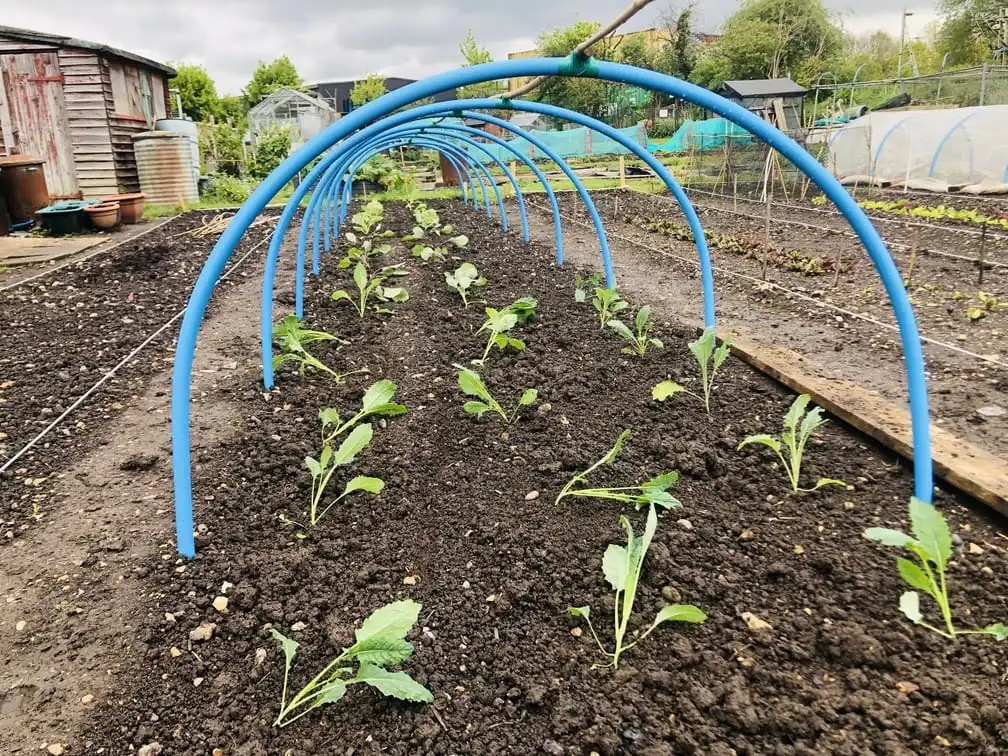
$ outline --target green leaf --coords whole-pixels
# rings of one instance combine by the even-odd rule
[[[910,515],[911,529],[930,560],[943,569],[952,554],[951,535],[947,524],[939,509],[912,496],[910,504]]]
[[[923,569],[913,562],[905,558],[901,557],[897,559],[897,566],[899,574],[910,587],[923,591],[929,594],[933,592],[931,583]]]
[[[586,620],[590,620],[590,606],[585,605],[580,607],[568,607],[567,611],[570,616],[582,618]]]
[[[360,629],[355,632],[355,637],[358,644],[372,638],[385,638],[404,639],[409,631],[417,621],[421,607],[419,603],[408,599],[394,602],[386,605],[374,611],[363,623]]]
[[[381,667],[366,663],[362,663],[357,671],[356,680],[365,683],[378,690],[384,695],[403,700],[430,703],[435,699],[429,690],[415,681],[406,673],[401,671],[391,672]]]
[[[704,330],[701,336],[694,341],[688,343],[688,347],[697,362],[702,365],[707,364],[713,352],[715,337],[715,329],[712,327]]]
[[[922,619],[919,604],[919,595],[914,591],[907,591],[901,595],[899,604],[901,612],[909,619],[916,624],[920,623]]]
[[[477,397],[485,401],[489,402],[491,398],[490,394],[479,375],[473,371],[467,368],[462,368],[459,373],[459,387],[464,394]]]
[[[642,490],[655,490],[664,491],[678,483],[679,474],[676,470],[672,472],[661,474],[647,481],[641,486]]]
[[[647,504],[659,506],[665,509],[681,508],[681,502],[666,491],[656,488],[642,488],[642,495],[638,498],[639,504],[636,509],[641,509],[640,504]]]
[[[378,477],[360,476],[356,476],[347,483],[343,492],[343,497],[353,492],[360,491],[365,491],[374,494],[380,494],[385,485],[384,481]]]
[[[713,359],[713,371],[717,372],[730,354],[731,335],[725,337],[714,352]]]
[[[346,232],[344,235],[347,240],[352,244],[357,244],[358,240],[355,234],[351,232]]]
[[[381,379],[370,386],[366,391],[362,399],[362,410],[369,413],[373,412],[378,406],[389,402],[395,395],[397,388],[395,383],[388,379]]]
[[[521,396],[519,402],[519,406],[528,406],[534,403],[538,397],[538,393],[536,389],[526,389]]]
[[[323,432],[330,426],[339,426],[341,420],[339,412],[334,408],[324,408],[319,411],[319,420],[320,420]]]
[[[361,424],[354,428],[341,444],[333,456],[333,465],[336,466],[349,464],[356,456],[361,451],[369,444],[373,436],[373,430],[371,424]]]
[[[643,306],[637,313],[635,317],[635,328],[639,333],[643,331],[649,323],[651,310],[649,306]]]
[[[308,468],[313,478],[321,477],[322,471],[322,467],[320,462],[309,456],[304,457],[304,465]]]
[[[626,547],[615,544],[610,544],[605,551],[602,562],[602,569],[606,579],[615,591],[622,591],[625,585],[629,566],[629,557]]]
[[[665,380],[654,386],[652,390],[652,399],[658,401],[662,401],[678,393],[687,391],[684,387],[674,381],[669,380]]]
[[[367,271],[363,263],[357,263],[354,270],[353,279],[358,288],[362,290],[365,288],[368,282],[368,276]]]
[[[618,437],[614,445],[604,457],[596,464],[611,464],[621,452],[625,443],[631,437],[631,430],[625,429]]]
[[[409,296],[408,291],[402,287],[383,287],[381,290],[381,295],[383,299],[400,303],[408,300]]]
[[[377,636],[355,644],[344,652],[349,657],[357,658],[358,662],[382,666],[389,666],[402,663],[410,657],[414,650],[413,644],[401,638]]]
[[[653,628],[662,623],[671,621],[684,622],[698,624],[703,622],[707,619],[707,615],[701,610],[695,606],[687,604],[671,604],[663,607],[659,612],[654,621],[649,629]]]
[[[816,483],[809,491],[814,491],[825,486],[841,486],[845,487],[847,484],[842,480],[830,478],[819,478]]]
[[[992,635],[999,641],[1008,640],[1008,628],[1003,622],[999,622],[986,626],[983,630],[984,632]]]
[[[621,320],[614,319],[607,321],[606,326],[610,328],[618,334],[622,338],[630,342],[635,342],[635,336],[630,330]]]
[[[821,407],[816,406],[810,411],[805,416],[802,420],[799,432],[799,437],[806,440],[816,430],[827,422],[822,416],[823,411]]]
[[[906,547],[915,541],[912,537],[901,531],[888,528],[868,528],[863,533],[864,537],[881,543],[888,546]]]
[[[737,449],[740,449],[749,444],[759,444],[764,445],[774,450],[775,452],[780,453],[781,447],[780,441],[775,437],[765,434],[756,434],[758,435],[748,436],[739,443]]]
[[[291,665],[299,647],[299,643],[281,633],[274,628],[271,628],[271,633],[276,640],[281,644],[281,649],[285,659],[285,666],[288,670]]]
[[[586,299],[586,291],[582,289],[576,289],[574,296],[576,303],[584,303]]]
[[[797,427],[798,423],[811,399],[810,394],[800,394],[793,402],[785,416],[783,422],[783,426],[794,431]]]
[[[463,410],[468,413],[476,415],[478,417],[482,417],[485,413],[491,409],[487,404],[479,401],[468,401],[463,404]]]
[[[347,688],[346,683],[338,677],[331,677],[324,685],[318,693],[314,695],[312,708],[322,705],[336,703],[346,694]]]
[[[467,236],[463,235],[459,235],[449,238],[447,241],[452,244],[458,248],[464,247],[468,244],[469,240]]]
[[[523,340],[515,338],[506,338],[507,346],[518,352],[524,351],[525,347],[525,343]]]
[[[337,302],[342,300],[353,301],[349,294],[344,290],[338,290],[333,292],[331,296],[332,301]]]

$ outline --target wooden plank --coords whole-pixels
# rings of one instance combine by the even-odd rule
[[[732,351],[743,360],[797,392],[810,394],[814,401],[830,413],[912,462],[913,453],[909,410],[861,387],[853,382],[829,376],[829,371],[808,358],[785,348],[765,346],[745,337],[733,334]],[[939,426],[930,424],[932,455],[936,476],[1003,514],[1008,515],[1008,464],[975,445],[957,437]],[[719,329],[719,337],[723,338],[727,332]]]
[[[52,260],[67,256],[98,245],[106,241],[107,237],[97,236],[86,238],[59,239],[34,237],[0,237],[0,260],[6,265],[19,265]]]

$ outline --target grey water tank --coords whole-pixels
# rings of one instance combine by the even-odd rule
[[[191,141],[191,150],[195,176],[200,176],[199,132],[198,126],[195,122],[187,119],[175,118],[166,118],[155,121],[155,131],[159,131],[174,132],[184,134]]]

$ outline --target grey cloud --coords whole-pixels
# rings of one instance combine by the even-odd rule
[[[1,0],[4,24],[69,35],[117,46],[158,60],[195,62],[207,67],[222,92],[238,92],[246,84],[257,62],[288,54],[306,80],[355,78],[372,71],[415,78],[459,65],[458,45],[470,27],[479,42],[500,59],[510,51],[530,48],[539,32],[580,19],[607,21],[626,6],[626,0],[512,0],[487,3],[471,0],[373,0],[366,2],[337,0],[102,0],[102,14],[94,13],[95,5],[77,0],[48,0],[32,2]],[[849,21],[865,13],[896,29],[903,0],[827,0],[827,4]],[[697,6],[697,27],[713,32],[738,6],[737,0],[709,0]],[[659,0],[630,23],[627,28],[643,28],[653,23],[668,3]]]

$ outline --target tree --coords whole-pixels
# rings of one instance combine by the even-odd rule
[[[700,58],[693,74],[694,80],[707,86],[715,86],[726,79],[773,78],[788,76],[808,84],[823,68],[823,61],[833,56],[841,49],[843,38],[841,30],[831,20],[821,0],[745,0],[740,10],[726,21],[721,39]]]
[[[385,78],[379,74],[370,74],[364,79],[357,81],[351,91],[350,96],[351,101],[354,107],[359,107],[380,97],[388,91],[385,85]]]
[[[176,66],[177,76],[172,80],[171,85],[179,90],[183,111],[195,121],[202,122],[209,121],[211,114],[216,116],[219,102],[215,83],[203,67],[191,64],[180,64]]]
[[[604,82],[595,78],[549,77],[531,95],[538,100],[581,112],[592,117],[604,116],[609,100],[609,86]],[[537,54],[544,57],[566,57],[580,44],[597,32],[601,26],[598,22],[578,21],[567,27],[544,32],[537,38]],[[610,55],[604,42],[592,48],[592,53],[601,59]]]
[[[289,57],[284,55],[268,64],[260,61],[243,93],[247,107],[251,108],[279,89],[284,88],[300,89],[303,85],[303,81],[297,71]]]
[[[488,49],[479,46],[470,30],[458,48],[464,60],[463,67],[467,67],[492,62],[493,58]],[[457,88],[456,97],[460,99],[493,97],[499,95],[503,91],[502,83],[497,81],[488,81],[483,83],[468,85]]]
[[[991,60],[993,51],[1000,46],[998,31],[995,25],[999,10],[1004,7],[1004,0],[942,0],[939,5],[943,19],[938,35],[938,48],[941,53],[949,52],[949,62],[953,65],[963,65],[976,64]]]
[[[261,132],[258,136],[254,149],[254,156],[249,167],[249,172],[252,177],[259,180],[266,178],[289,154],[292,146],[291,132],[288,128],[276,126]]]
[[[219,98],[216,113],[218,121],[228,124],[236,128],[240,131],[244,131],[247,125],[246,114],[243,97],[236,95],[225,95]]]

